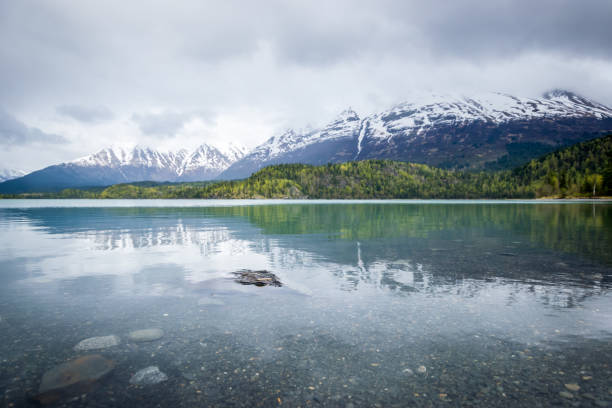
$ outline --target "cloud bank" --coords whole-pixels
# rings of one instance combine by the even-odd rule
[[[566,88],[612,106],[612,26],[608,21],[612,13],[612,2],[605,0],[552,0],[380,1],[342,0],[332,2],[267,0],[255,2],[234,1],[214,2],[188,0],[170,4],[166,1],[90,2],[21,0],[17,2],[0,2],[0,106],[29,127],[66,138],[65,154],[86,154],[111,143],[124,142],[160,144],[169,148],[230,139],[253,147],[284,127],[323,124],[349,105],[363,115],[411,98],[416,91],[457,92],[499,91],[534,97],[551,88]],[[34,149],[27,159],[17,160],[8,155],[0,156],[8,165],[24,163],[31,169],[53,162],[52,156],[39,157]]]

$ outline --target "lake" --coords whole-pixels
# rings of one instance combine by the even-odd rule
[[[0,202],[0,378],[4,407],[33,406],[44,374],[60,364],[88,354],[98,354],[114,363],[113,370],[83,390],[66,390],[56,406],[288,407],[523,406],[612,406],[612,202],[598,201],[186,201],[4,200]],[[265,270],[276,275],[283,287],[243,285],[235,281],[234,271]],[[153,365],[166,375],[165,381],[145,385],[133,382],[135,372]],[[119,344],[88,351],[74,349],[85,338],[115,335]],[[150,328],[163,329],[163,337],[146,343],[129,339],[130,331]]]

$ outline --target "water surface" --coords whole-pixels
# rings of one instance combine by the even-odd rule
[[[59,402],[61,406],[445,406],[539,406],[560,405],[603,406],[612,401],[612,204],[608,202],[360,201],[176,201],[8,200],[0,202],[0,385],[5,406],[29,406],[28,397],[35,395],[45,370],[86,353],[73,351],[74,345],[88,337],[115,334],[123,339],[120,345],[97,351],[118,366],[89,392]],[[243,269],[264,269],[274,272],[284,284],[282,288],[243,286],[231,280],[232,272]],[[169,376],[167,381],[151,386],[130,386],[131,374],[153,364]],[[130,343],[126,334],[134,329],[163,328],[164,338],[151,343]],[[578,384],[579,391],[568,390],[565,384]]]

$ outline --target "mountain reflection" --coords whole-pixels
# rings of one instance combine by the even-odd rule
[[[588,297],[604,293],[611,287],[612,243],[612,206],[587,204],[350,204],[301,204],[195,208],[41,208],[0,210],[0,224],[17,225],[42,237],[54,237],[90,247],[97,253],[88,255],[88,270],[69,266],[80,262],[76,252],[40,261],[36,278],[61,279],[64,292],[72,292],[83,284],[69,283],[66,278],[95,283],[111,274],[131,275],[107,290],[131,290],[138,293],[183,295],[199,290],[201,282],[226,276],[234,269],[266,268],[274,270],[289,286],[309,294],[324,294],[336,290],[364,294],[382,291],[399,296],[423,295],[467,298],[479,296],[485,291],[510,303],[527,295],[546,306],[570,308],[582,303]],[[123,261],[104,258],[113,253]],[[84,279],[88,274],[99,278]]]

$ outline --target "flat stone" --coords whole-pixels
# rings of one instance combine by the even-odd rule
[[[576,392],[580,390],[580,386],[579,385],[574,383],[569,383],[571,384],[565,384],[565,387],[570,391]]]
[[[560,394],[559,395],[564,398],[571,399],[573,398],[573,394],[570,393],[566,391],[562,391],[558,393]]]
[[[166,374],[160,371],[157,366],[149,366],[135,373],[131,378],[129,382],[134,385],[153,385],[167,380],[168,378]]]
[[[49,404],[57,401],[63,398],[88,392],[96,381],[108,374],[115,366],[114,362],[99,355],[88,355],[67,362],[59,365],[49,370],[43,375],[39,389],[39,393],[34,399],[43,404]]]
[[[160,329],[156,328],[148,328],[150,329],[145,329],[133,331],[128,334],[129,340],[135,342],[146,342],[158,340],[164,336],[164,331]]]
[[[93,337],[82,340],[74,347],[74,351],[85,351],[89,350],[102,349],[110,347],[120,345],[120,338],[115,335],[111,335],[107,336]]]

